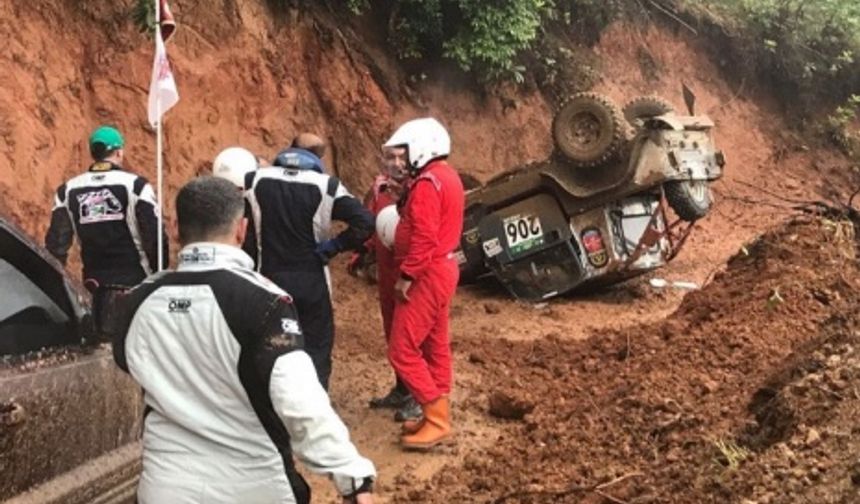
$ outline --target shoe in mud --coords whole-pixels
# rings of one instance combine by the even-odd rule
[[[382,397],[372,398],[369,403],[369,407],[373,409],[386,408],[401,408],[411,397],[409,393],[402,391],[395,385],[388,393],[388,394]]]
[[[407,402],[400,408],[399,408],[395,414],[394,419],[399,422],[403,422],[410,419],[416,419],[422,417],[422,407],[410,396]]]

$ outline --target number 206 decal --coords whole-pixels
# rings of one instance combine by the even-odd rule
[[[539,217],[531,215],[515,215],[504,220],[503,224],[506,240],[511,253],[516,254],[521,253],[538,246],[544,244],[543,231]]]

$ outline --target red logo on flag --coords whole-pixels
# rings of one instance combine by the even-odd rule
[[[176,28],[176,24],[168,4],[166,0],[159,0],[160,16],[160,22],[159,22],[162,39],[165,43],[171,38],[174,33]]]

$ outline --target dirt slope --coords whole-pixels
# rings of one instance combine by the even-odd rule
[[[452,157],[456,164],[481,174],[543,156],[549,147],[547,107],[538,95],[522,96],[515,115],[473,93],[460,93],[441,82],[427,84],[424,100],[408,100],[401,75],[379,75],[380,71],[347,28],[340,29],[335,20],[314,11],[272,13],[263,1],[225,1],[215,9],[207,3],[177,0],[171,3],[180,27],[169,48],[182,100],[168,115],[165,128],[166,214],[170,219],[174,192],[186,179],[205,169],[220,149],[238,143],[270,158],[302,130],[315,130],[331,140],[334,149],[325,161],[358,193],[369,183],[376,169],[378,148],[400,120],[420,114],[436,114],[450,126],[455,144],[462,146]],[[0,35],[8,44],[0,54],[6,70],[0,78],[0,207],[38,237],[46,230],[53,191],[64,179],[85,169],[89,159],[85,139],[96,123],[116,123],[126,135],[128,166],[154,181],[154,136],[146,123],[146,96],[152,63],[150,42],[126,19],[130,1],[108,3],[96,8],[80,1],[49,4],[14,0],[0,4]]]
[[[665,469],[638,468],[648,475],[624,480],[619,495],[633,495],[637,488],[672,491],[668,474],[692,484],[696,480],[678,466],[714,456],[705,440],[685,445],[694,430],[739,439],[743,405],[796,343],[810,340],[830,308],[792,300],[774,310],[792,310],[791,327],[780,333],[786,346],[769,346],[759,363],[738,349],[764,350],[756,330],[773,314],[759,311],[769,284],[751,284],[749,294],[725,282],[748,266],[735,266],[716,287],[691,297],[676,319],[726,332],[730,347],[707,346],[722,361],[715,377],[697,367],[690,383],[660,370],[686,355],[660,338],[664,328],[696,356],[698,342],[716,337],[699,332],[690,337],[664,320],[682,301],[682,292],[653,290],[641,280],[588,296],[567,297],[539,307],[514,303],[494,285],[461,289],[451,313],[458,383],[454,398],[459,444],[428,455],[402,454],[396,443],[396,427],[388,413],[366,410],[366,399],[390,385],[373,289],[344,274],[342,257],[333,264],[338,332],[333,397],[359,444],[379,465],[381,502],[423,501],[451,502],[493,497],[517,485],[591,484],[632,469],[632,462],[666,460]],[[538,93],[514,94],[513,103],[483,96],[441,70],[411,88],[380,40],[365,42],[331,13],[312,9],[273,14],[264,0],[204,2],[173,0],[172,6],[181,26],[169,48],[182,98],[169,114],[165,130],[166,216],[171,221],[174,190],[202,170],[222,147],[239,143],[270,157],[299,130],[314,129],[329,138],[334,149],[325,161],[359,194],[375,173],[377,148],[398,121],[420,114],[435,114],[450,127],[454,143],[453,164],[482,179],[548,154],[551,105]],[[125,16],[130,0],[98,4],[67,0],[50,4],[12,0],[0,4],[0,36],[7,42],[0,54],[5,69],[0,78],[0,208],[37,237],[45,232],[54,187],[87,165],[86,136],[96,123],[114,122],[127,134],[129,166],[154,180],[154,137],[145,122],[145,102],[151,64],[150,42],[134,30]],[[762,93],[752,94],[750,85],[728,85],[722,76],[732,71],[706,58],[706,42],[662,27],[644,30],[618,24],[605,32],[593,50],[602,60],[599,90],[621,102],[637,94],[661,93],[680,108],[680,80],[696,91],[700,108],[716,121],[718,142],[730,161],[724,179],[715,185],[715,211],[700,223],[682,255],[659,276],[705,283],[742,247],[786,218],[785,202],[763,193],[762,187],[781,197],[804,198],[823,190],[846,193],[852,173],[846,160],[790,134]],[[495,421],[486,416],[489,397],[500,380],[512,394],[526,387],[544,399],[524,425]],[[747,308],[725,297],[750,300],[749,321],[710,319],[689,307]],[[696,390],[714,388],[708,395],[729,407],[724,418],[690,411],[703,403]],[[746,384],[733,372],[734,359],[755,374],[758,384]],[[570,354],[557,366],[537,367],[535,358]],[[730,495],[751,495],[745,482],[724,483]],[[619,403],[621,382],[629,384],[634,403]],[[334,498],[325,481],[315,480],[325,503]],[[448,489],[437,495],[418,483],[431,480]],[[644,437],[679,413],[681,423]],[[573,463],[558,452],[558,440],[579,458]],[[602,429],[631,417],[631,430]],[[632,356],[616,360],[630,334]],[[647,392],[639,378],[668,392]],[[515,459],[535,462],[535,468],[512,465]],[[715,498],[708,488],[696,487],[703,499]],[[653,456],[644,451],[650,443],[661,443]],[[660,402],[666,396],[680,402],[681,408]],[[499,486],[493,471],[511,476]],[[802,228],[799,237],[810,240],[812,228]],[[604,442],[620,442],[607,452]],[[606,464],[586,464],[595,456]],[[689,372],[691,361],[676,364]],[[814,249],[798,249],[818,258]],[[765,464],[755,470],[770,474]]]
[[[605,502],[594,485],[625,478],[605,487],[605,492],[625,502],[739,502],[742,497],[770,496],[761,502],[845,502],[842,496],[860,497],[860,491],[850,483],[854,461],[850,447],[838,444],[852,438],[853,422],[841,423],[837,419],[855,414],[858,406],[856,364],[857,289],[860,284],[853,231],[849,225],[804,220],[792,223],[765,236],[729,262],[728,270],[702,291],[687,296],[676,313],[662,322],[594,336],[580,343],[555,337],[529,343],[500,340],[489,346],[482,337],[461,336],[460,350],[468,354],[467,371],[484,375],[484,382],[471,390],[466,404],[504,417],[519,416],[520,423],[486,419],[503,430],[488,448],[466,456],[460,465],[441,470],[425,490],[405,490],[400,499],[418,495],[430,502]],[[717,444],[744,446],[756,450],[736,469]],[[799,491],[809,500],[795,500]]]

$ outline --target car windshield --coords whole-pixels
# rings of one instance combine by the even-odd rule
[[[23,231],[8,220],[0,217],[0,356],[22,354],[40,349],[78,344],[81,340],[81,321],[87,311],[81,304],[79,294],[70,282],[62,267],[50,254]]]
[[[14,321],[23,319],[44,321],[53,323],[64,324],[69,321],[69,317],[35,284],[16,268],[3,258],[0,258],[0,299],[0,329],[9,321]]]

